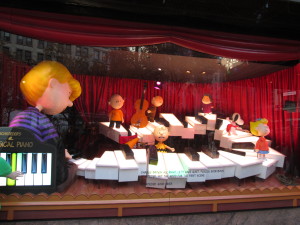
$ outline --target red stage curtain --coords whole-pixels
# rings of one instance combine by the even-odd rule
[[[0,28],[9,32],[38,39],[62,43],[66,43],[78,45],[111,47],[151,45],[169,42],[191,49],[209,54],[252,61],[279,61],[296,60],[300,58],[300,42],[296,41],[253,36],[227,33],[170,26],[156,25],[138,23],[97,18],[51,13],[9,8],[0,7]]]
[[[200,84],[168,82],[163,84],[163,90],[158,90],[154,89],[154,82],[134,79],[121,79],[109,77],[103,77],[80,75],[75,75],[82,85],[83,93],[74,103],[76,107],[82,114],[86,121],[92,121],[100,115],[106,115],[111,109],[108,103],[109,98],[112,94],[117,93],[121,94],[125,99],[125,103],[122,109],[125,116],[125,123],[129,124],[132,116],[135,112],[134,103],[140,97],[143,90],[144,82],[148,87],[144,98],[150,102],[152,97],[158,95],[162,96],[164,100],[164,104],[157,109],[157,113],[174,113],[180,120],[184,120],[185,115],[194,115],[199,111],[200,104],[203,94],[210,93],[212,97],[215,109],[218,114],[222,114],[229,116],[236,112],[241,113],[246,125],[258,118],[267,118],[271,129],[270,138],[279,146],[291,147],[291,137],[294,137],[294,148],[299,145],[299,122],[300,114],[299,110],[291,113],[283,110],[284,102],[289,100],[298,102],[298,108],[300,103],[300,63],[297,66],[262,77],[231,82],[208,84]],[[290,131],[290,125],[292,125],[293,132]],[[293,120],[289,121],[291,115]],[[289,155],[289,152],[284,153]]]
[[[4,55],[0,54],[0,69],[1,67],[0,74],[0,104],[1,108],[0,113],[0,122],[1,126],[7,126],[9,122],[9,117],[11,112],[15,110],[24,109],[27,105],[23,98],[19,87],[19,83],[24,74],[30,69],[30,67],[22,63],[17,62],[12,60],[8,57]]]

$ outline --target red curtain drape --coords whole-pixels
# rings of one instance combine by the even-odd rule
[[[106,115],[111,109],[108,103],[109,97],[114,93],[120,93],[125,99],[125,103],[122,109],[125,115],[125,123],[129,124],[131,116],[135,113],[134,102],[141,97],[142,90],[145,82],[148,87],[144,98],[150,102],[152,97],[160,94],[164,98],[164,103],[158,110],[158,112],[173,113],[182,121],[186,115],[194,115],[198,112],[203,94],[207,93],[211,93],[216,113],[228,116],[236,112],[241,114],[246,124],[258,118],[268,118],[271,131],[270,138],[279,146],[291,147],[291,138],[294,138],[294,146],[295,150],[299,144],[299,122],[300,114],[299,110],[291,113],[283,110],[284,104],[286,100],[296,101],[299,108],[300,100],[300,63],[298,65],[292,68],[270,74],[262,77],[231,82],[209,84],[191,83],[182,83],[168,82],[163,84],[163,90],[158,90],[154,89],[154,82],[135,79],[121,79],[109,77],[90,76],[82,75],[75,75],[82,85],[83,93],[74,103],[76,107],[82,114],[86,121],[92,121],[102,115]],[[292,124],[292,131],[289,129]]]
[[[300,42],[296,41],[254,36],[227,33],[187,28],[139,23],[87,17],[26,10],[10,8],[0,7],[0,29],[20,35],[49,41],[79,45],[96,46],[113,46],[117,47],[124,46],[136,46],[157,44],[167,42],[171,42],[178,45],[209,54],[252,61],[280,61],[295,60],[300,58]]]
[[[1,108],[0,113],[0,122],[1,126],[7,126],[9,122],[9,118],[11,113],[15,110],[22,109],[27,105],[23,98],[19,87],[19,83],[24,74],[31,68],[23,63],[17,62],[6,56],[0,53],[0,104]]]

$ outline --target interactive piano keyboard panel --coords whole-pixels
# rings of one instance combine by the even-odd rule
[[[56,178],[55,166],[56,162],[55,159],[56,151],[54,147],[48,144],[45,144],[36,139],[27,129],[18,128],[0,127],[0,143],[7,143],[1,146],[0,151],[0,155],[11,167],[13,171],[19,171],[24,175],[14,180],[4,177],[0,177],[0,192],[7,194],[15,192],[18,193],[24,193],[28,192],[37,193],[41,192],[50,193],[56,190],[55,178]]]

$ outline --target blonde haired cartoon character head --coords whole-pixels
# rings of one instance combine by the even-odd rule
[[[263,118],[261,119],[259,119],[254,122],[250,122],[250,130],[253,135],[258,136],[265,136],[269,134],[270,132],[269,126],[267,125],[268,121],[267,119]]]
[[[50,115],[54,115],[59,113],[63,111],[66,107],[73,105],[73,101],[80,96],[81,92],[81,87],[79,82],[74,78],[66,67],[60,63],[55,61],[43,61],[32,68],[22,79],[20,83],[20,87],[22,92],[25,97],[27,102],[31,105],[37,107],[41,111],[46,114]]]

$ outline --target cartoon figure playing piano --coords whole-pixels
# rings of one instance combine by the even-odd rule
[[[151,103],[152,104],[148,109],[146,112],[147,117],[149,122],[154,122],[154,120],[156,113],[157,108],[161,106],[163,103],[163,98],[160,96],[156,96],[152,98]]]
[[[201,109],[204,114],[208,114],[212,113],[213,104],[212,103],[210,95],[206,94],[205,93],[202,99],[201,105]]]
[[[124,103],[124,99],[119,94],[116,94],[112,95],[109,101],[109,105],[114,109],[110,111],[109,116],[109,120],[110,122],[109,127],[112,128],[114,127],[114,124],[116,124],[116,128],[120,128],[121,124],[122,123],[124,122],[124,118],[123,113],[121,109],[123,107]]]
[[[17,115],[11,122],[9,126],[12,127],[21,127],[26,129],[33,133],[36,138],[40,141],[54,146],[56,150],[56,179],[57,191],[61,192],[71,184],[76,174],[77,166],[67,160],[70,156],[65,148],[61,139],[52,123],[46,115],[55,115],[60,113],[68,107],[73,106],[73,102],[81,93],[81,87],[79,82],[75,79],[73,77],[66,67],[60,63],[53,61],[43,61],[31,69],[22,79],[20,83],[21,90],[27,101],[31,106]]]
[[[168,128],[162,125],[155,127],[153,134],[155,139],[158,143],[155,146],[158,152],[165,152],[163,153],[170,152],[175,152],[175,148],[172,148],[165,144],[163,142],[167,140],[169,136],[169,133]]]
[[[270,130],[268,124],[267,126],[268,120],[264,118],[262,119],[258,119],[254,122],[250,122],[250,130],[252,134],[256,136],[260,136],[255,146],[255,152],[257,152],[257,156],[258,158],[262,158],[263,160],[267,160],[265,156],[269,153],[269,148],[267,140],[267,139],[264,137],[270,133]]]
[[[1,157],[0,158],[0,177],[5,177],[15,180],[19,177],[23,175],[22,174],[20,171],[12,171],[12,169],[9,163],[6,161]]]
[[[241,126],[245,123],[244,122],[241,117],[240,114],[236,113],[235,112],[232,116],[231,120],[230,121],[228,117],[228,119],[230,123],[230,124],[227,125],[226,130],[229,136],[232,134],[235,135],[237,135],[236,130],[244,130],[239,126]]]

